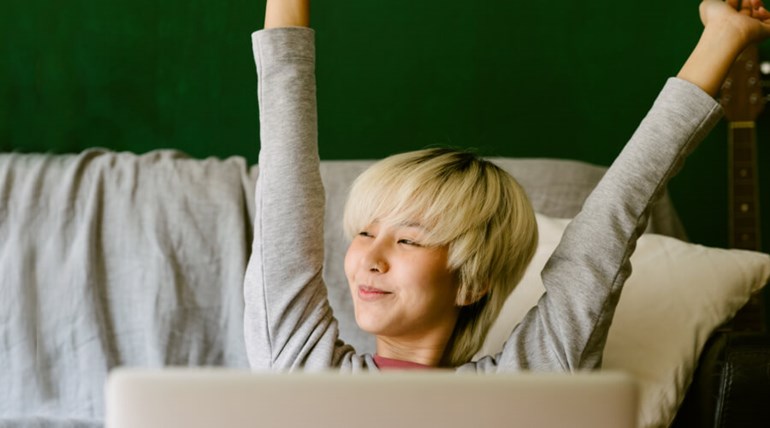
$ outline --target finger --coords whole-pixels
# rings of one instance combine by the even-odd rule
[[[751,16],[754,8],[753,9],[753,4],[754,0],[740,0],[740,8],[738,8],[739,12],[742,14],[746,15]]]
[[[762,21],[766,21],[766,20],[770,19],[770,11],[769,11],[763,6],[758,7],[760,8],[754,9],[754,10],[752,14],[753,17]]]
[[[761,2],[761,0],[742,0],[741,3],[741,11],[750,11],[754,9],[754,5],[757,1]]]
[[[764,6],[761,0],[751,0],[751,6],[752,14],[750,14],[754,17],[758,17],[758,15],[763,7]]]

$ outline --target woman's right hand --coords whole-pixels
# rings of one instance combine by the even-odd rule
[[[696,46],[677,76],[698,86],[711,96],[716,96],[731,66],[737,57],[748,45],[770,38],[770,14],[760,0],[703,0],[699,6],[700,17],[704,25],[704,30]]]
[[[722,26],[725,30],[733,32],[737,38],[736,42],[745,47],[750,44],[759,42],[770,37],[770,13],[764,6],[762,0],[703,0],[699,9],[701,21],[706,29],[710,26]]]

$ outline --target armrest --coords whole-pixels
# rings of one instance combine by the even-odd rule
[[[721,375],[719,381],[719,396],[716,407],[715,418],[717,427],[742,427],[755,426],[770,421],[770,338],[766,335],[741,335],[735,334],[728,337],[724,361],[721,367]]]
[[[718,428],[764,426],[770,419],[770,337],[766,334],[751,334],[731,332],[722,332],[714,335],[707,344],[702,355],[691,386],[672,427],[686,427],[693,426]]]

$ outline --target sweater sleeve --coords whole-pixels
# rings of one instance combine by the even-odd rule
[[[500,354],[480,360],[472,367],[478,370],[516,370],[521,369],[566,371],[599,368],[608,332],[623,285],[631,273],[630,259],[638,238],[646,228],[650,207],[682,164],[687,156],[715,125],[721,116],[721,108],[716,101],[691,83],[673,77],[667,83],[637,130],[586,201],[581,211],[567,227],[561,241],[541,273],[546,291],[537,304],[513,331]]]
[[[323,238],[324,192],[320,176],[317,137],[314,31],[306,28],[282,28],[255,32],[252,39],[258,79],[261,142],[255,200],[254,239],[244,282],[245,307],[244,328],[247,352],[251,367],[255,369],[289,370],[298,368],[319,369],[340,366],[345,355],[349,361],[354,350],[338,340],[338,327],[327,299],[327,292],[322,276],[324,255]]]

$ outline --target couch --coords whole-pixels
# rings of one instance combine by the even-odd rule
[[[74,155],[0,153],[0,427],[101,427],[104,419],[104,381],[114,367],[218,366],[248,368],[243,339],[242,280],[250,250],[254,207],[253,192],[259,169],[239,157],[194,159],[174,150],[159,150],[141,155],[93,149]],[[669,426],[694,378],[698,389],[689,391],[687,403],[700,424],[732,405],[721,401],[735,399],[754,412],[751,420],[767,416],[768,410],[755,402],[770,393],[768,342],[762,336],[736,346],[749,346],[750,363],[741,362],[730,346],[735,340],[713,334],[769,279],[770,255],[712,248],[690,244],[668,196],[664,195],[652,209],[649,233],[642,238],[633,259],[634,271],[619,305],[605,353],[605,369],[628,371],[639,379],[641,393],[640,426]],[[606,169],[566,159],[494,159],[522,183],[537,210],[541,241],[534,261],[487,338],[483,352],[494,352],[516,322],[543,291],[536,275],[568,222]],[[342,337],[362,352],[373,352],[373,340],[357,330],[342,270],[345,241],[341,232],[341,212],[349,184],[371,161],[322,161],[322,175],[327,191],[325,276]],[[722,378],[721,368],[738,374],[746,364],[754,375],[738,382]],[[721,361],[705,375],[695,371],[700,355]],[[730,390],[712,387],[714,378],[731,386]],[[695,416],[680,417],[679,424],[689,425]],[[706,400],[689,400],[705,391]],[[708,349],[718,343],[718,358]]]

